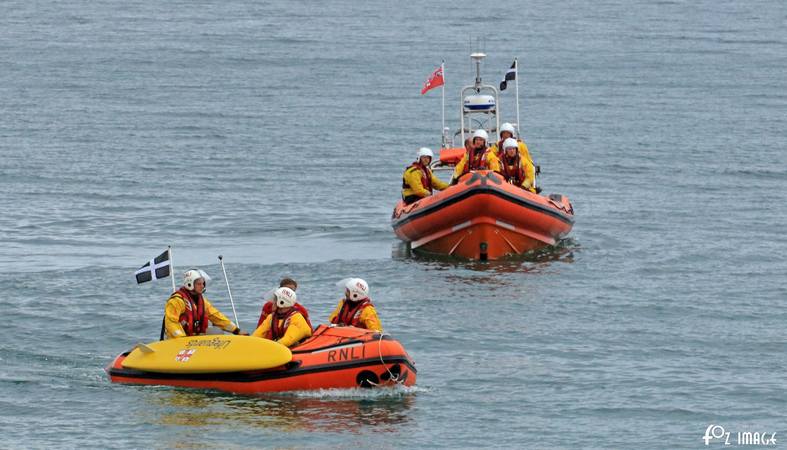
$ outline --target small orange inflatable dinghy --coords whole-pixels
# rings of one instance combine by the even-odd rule
[[[476,171],[464,175],[455,185],[409,205],[400,200],[392,213],[392,227],[398,237],[411,245],[412,249],[476,260],[493,260],[508,255],[519,254],[555,243],[572,229],[574,218],[573,208],[567,197],[557,194],[546,196],[538,195],[506,182],[501,175],[491,171]]]
[[[292,359],[284,365],[270,368],[227,372],[218,367],[215,372],[205,372],[189,373],[170,371],[134,369],[124,366],[124,361],[132,351],[126,352],[116,357],[106,370],[112,382],[121,383],[175,386],[202,389],[210,389],[243,394],[299,390],[388,386],[399,384],[414,386],[416,379],[415,364],[399,342],[385,334],[353,327],[339,327],[320,325],[306,341],[291,349]],[[185,352],[181,350],[175,357],[179,361],[183,361]],[[147,352],[156,351],[146,346],[141,346]],[[194,352],[184,357],[195,356]]]

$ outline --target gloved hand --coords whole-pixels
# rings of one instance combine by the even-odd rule
[[[237,327],[233,330],[232,334],[237,335],[249,336],[249,334],[248,332],[244,332],[238,327]]]

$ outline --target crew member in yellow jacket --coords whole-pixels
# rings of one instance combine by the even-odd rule
[[[363,279],[357,278],[350,278],[345,280],[340,281],[339,285],[345,287],[345,297],[340,300],[336,308],[329,317],[329,321],[333,324],[341,326],[351,326],[378,331],[383,331],[382,326],[377,314],[376,310],[369,297],[369,286]]]
[[[518,151],[517,141],[512,138],[507,138],[503,143],[503,153],[501,157],[501,174],[508,182],[524,189],[531,190],[532,186],[527,179],[525,163],[521,155]]]
[[[483,129],[479,129],[474,132],[471,138],[470,142],[465,144],[467,150],[455,168],[451,183],[454,184],[458,181],[460,177],[469,172],[475,170],[491,170],[496,172],[500,172],[500,163],[496,153],[487,148],[488,136],[487,132]]]
[[[306,338],[312,336],[312,330],[304,317],[295,307],[297,300],[296,293],[291,289],[287,287],[280,287],[274,293],[274,298],[276,307],[275,311],[268,315],[262,323],[252,334],[252,336],[269,339],[280,343],[288,347],[296,345]]]
[[[513,125],[509,123],[503,123],[500,128],[500,141],[492,145],[491,149],[499,159],[503,159],[503,143],[508,139],[515,139],[517,143],[519,155],[525,170],[525,182],[521,185],[531,192],[536,192],[535,183],[536,178],[535,167],[526,144],[522,139],[515,138],[515,129]]]
[[[438,178],[430,169],[430,165],[434,155],[431,149],[422,146],[418,152],[416,161],[406,168],[403,175],[402,192],[402,198],[407,205],[415,202],[432,194],[433,189],[440,190],[446,189],[449,185]]]
[[[168,338],[175,338],[205,334],[209,321],[219,328],[237,335],[242,331],[231,321],[210,303],[203,295],[206,289],[206,283],[211,279],[203,270],[193,269],[184,273],[184,282],[180,289],[173,293],[167,301],[165,308],[164,327]]]

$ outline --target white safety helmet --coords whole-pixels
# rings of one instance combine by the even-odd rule
[[[286,287],[280,287],[274,292],[274,296],[277,308],[292,307],[294,306],[297,300],[297,296],[295,292],[291,289]]]
[[[432,150],[426,147],[422,147],[418,150],[418,154],[417,156],[420,161],[421,156],[422,157],[427,156],[431,158],[434,158],[434,154],[433,154]]]
[[[483,129],[478,129],[473,133],[472,137],[473,139],[477,138],[481,138],[485,140],[484,141],[488,142],[488,133]]]
[[[341,281],[337,284],[345,289],[346,291],[347,300],[355,302],[368,298],[369,294],[369,286],[363,279],[357,278],[348,278]]]
[[[183,273],[184,279],[183,286],[190,290],[194,290],[194,284],[198,279],[202,278],[205,283],[205,291],[207,288],[207,284],[211,279],[206,272],[200,269],[191,269]]]
[[[503,123],[500,128],[499,132],[502,134],[504,132],[510,132],[512,136],[516,135],[515,131],[515,127],[510,123]]]
[[[518,144],[516,140],[512,138],[507,138],[503,143],[503,148],[504,150],[510,148],[518,148]]]

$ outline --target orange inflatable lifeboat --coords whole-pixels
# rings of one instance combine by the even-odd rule
[[[392,226],[396,235],[414,249],[478,260],[497,259],[507,255],[518,254],[555,243],[570,232],[574,221],[573,207],[567,197],[557,194],[546,196],[538,195],[506,182],[501,175],[491,171],[476,171],[464,175],[455,185],[409,205],[399,200],[392,214]]]
[[[394,209],[391,224],[396,235],[414,250],[478,260],[496,259],[509,255],[519,254],[542,247],[552,245],[571,231],[574,221],[573,207],[567,197],[557,194],[546,196],[535,194],[509,183],[500,175],[492,171],[478,170],[463,175],[456,184],[408,205],[400,200]],[[439,161],[434,162],[433,166],[453,167],[457,165],[466,153],[465,147],[476,131],[483,130],[497,142],[501,141],[501,133],[499,92],[496,86],[482,83],[481,62],[487,55],[477,52],[470,55],[476,66],[475,84],[462,87],[460,94],[462,103],[459,128],[451,138],[448,127],[443,126],[442,147]],[[505,130],[513,135],[519,127],[519,113],[517,109],[517,125]]]
[[[130,352],[126,352],[116,357],[106,370],[112,382],[133,384],[164,385],[203,389],[210,389],[243,394],[299,390],[389,386],[399,384],[410,386],[415,384],[417,372],[413,361],[399,342],[385,334],[353,327],[339,327],[320,325],[308,339],[292,349],[292,360],[285,365],[269,369],[232,372],[194,373],[168,373],[130,369],[123,366],[123,362]]]

